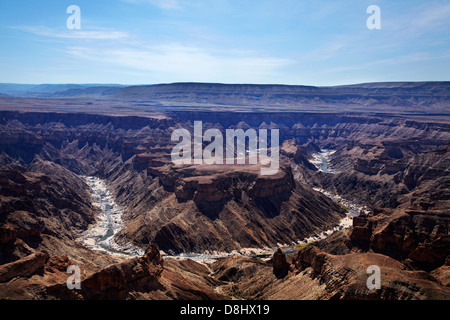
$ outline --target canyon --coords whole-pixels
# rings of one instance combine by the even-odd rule
[[[450,153],[449,82],[425,82],[421,83],[382,83],[335,87],[200,84],[186,83],[147,86],[70,88],[35,96],[28,94],[0,97],[0,299],[375,299],[450,299],[450,293]],[[275,175],[261,175],[262,164],[173,164],[170,153],[177,142],[171,140],[171,133],[178,128],[194,132],[194,121],[202,121],[205,130],[215,128],[224,134],[227,129],[279,129],[280,167]],[[110,234],[94,233],[104,220],[101,203],[106,197],[112,201],[103,203],[117,214],[118,227],[104,227]],[[382,270],[381,290],[370,290],[366,285],[366,268],[377,264]],[[66,285],[69,265],[79,265],[81,272],[81,290],[69,290]],[[96,237],[114,244],[107,250],[101,250],[80,240]],[[108,192],[102,199],[95,199],[95,184],[103,183]],[[214,257],[207,262],[186,258],[190,254],[205,254]],[[351,219],[350,228],[339,227],[343,219]],[[318,236],[325,230],[333,230],[326,238]]]

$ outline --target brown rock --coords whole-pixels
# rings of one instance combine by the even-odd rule
[[[89,299],[121,299],[125,297],[128,291],[158,286],[158,279],[163,270],[163,261],[160,256],[159,251],[155,245],[151,245],[146,251],[143,257],[133,258],[120,263],[110,265],[93,274],[81,283],[84,296]]]
[[[39,237],[40,233],[36,230],[32,229],[25,229],[14,226],[9,225],[5,225],[0,227],[0,244],[6,244],[6,243],[15,241],[17,238],[34,237]]]
[[[286,260],[286,256],[283,251],[279,248],[273,255],[272,260],[273,268],[273,272],[277,278],[281,278],[285,277],[288,273],[290,265]]]
[[[372,234],[372,227],[373,229],[372,222],[367,217],[363,216],[353,217],[353,225],[352,230],[350,236],[351,241],[358,246],[362,248],[368,248],[369,244]]]
[[[61,271],[62,272],[66,272],[68,268],[72,263],[69,258],[65,255],[61,256],[52,256],[48,261],[45,269],[51,272]]]
[[[447,269],[435,273],[440,276],[442,284],[438,283],[435,278],[422,271],[409,271],[404,264],[384,255],[371,253],[357,253],[342,255],[332,255],[322,252],[317,248],[313,246],[300,251],[294,260],[294,264],[301,271],[311,267],[314,277],[318,277],[320,283],[325,284],[325,290],[322,294],[322,299],[443,299],[450,297],[450,290],[442,285],[445,281]],[[368,278],[367,268],[373,265],[380,267],[381,273],[381,289],[368,289],[366,282]]]
[[[443,286],[450,287],[450,265],[445,265],[438,268],[436,269],[429,273],[433,277],[443,285]]]
[[[260,176],[260,167],[256,165],[242,166],[225,165],[223,166],[199,166],[194,169],[190,167],[184,168],[172,168],[166,173],[159,173],[159,176],[164,186],[169,190],[174,190],[178,199],[184,201],[192,199],[196,202],[218,202],[224,199],[231,198],[236,194],[241,192],[245,192],[251,197],[267,197],[291,191],[295,185],[290,167],[282,167],[277,174],[270,176]],[[154,174],[158,174],[154,169],[150,169]]]
[[[293,261],[294,267],[300,270],[303,270],[308,267],[312,267],[314,273],[318,274],[322,274],[322,267],[325,262],[326,258],[328,255],[327,253],[323,252],[318,248],[314,246],[309,246],[304,249],[299,251]]]
[[[46,263],[49,257],[48,253],[45,251],[39,251],[26,257],[16,261],[2,265],[0,267],[0,282],[6,282],[16,277],[27,277],[32,275],[38,272],[43,270]]]
[[[217,300],[229,299],[231,298],[224,293],[217,290],[217,288],[225,283],[217,279],[217,277],[212,277],[210,268],[207,266],[196,262],[190,259],[172,259],[168,258],[165,262],[165,267],[159,281],[164,288],[168,297],[172,299],[181,300]]]
[[[254,197],[267,197],[272,196],[278,194],[286,193],[292,190],[295,185],[292,173],[290,167],[283,167],[276,175],[272,176],[259,176],[256,180],[254,184],[249,188],[248,192],[249,196]]]
[[[450,253],[450,236],[443,236],[428,243],[424,243],[419,245],[409,254],[409,258],[416,262],[416,263],[425,267],[431,268],[442,265],[446,260]]]
[[[374,251],[386,254],[400,260],[410,258],[419,267],[425,270],[432,270],[444,264],[447,256],[450,255],[450,238],[447,234],[448,227],[450,219],[445,215],[410,211],[406,211],[406,214],[392,220],[386,225],[380,228],[375,232],[371,238],[370,246]]]

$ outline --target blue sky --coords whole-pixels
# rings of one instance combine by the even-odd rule
[[[0,82],[33,83],[101,83],[146,84],[179,82],[266,83],[316,85],[334,85],[383,81],[450,81],[450,1],[347,0],[343,1],[259,0],[37,0],[0,0]],[[367,7],[374,4],[381,8],[381,30],[370,30],[366,27]],[[81,30],[69,30],[66,25],[68,6],[75,4],[81,8]]]

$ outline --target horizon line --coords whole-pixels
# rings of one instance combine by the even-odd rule
[[[58,85],[73,85],[96,86],[122,86],[127,87],[150,86],[164,85],[187,84],[204,84],[227,85],[242,85],[265,86],[296,86],[319,87],[329,87],[350,86],[355,85],[378,84],[384,84],[415,83],[443,83],[450,82],[450,80],[401,80],[397,81],[384,81],[362,82],[357,82],[341,84],[325,85],[301,84],[294,84],[272,83],[241,83],[235,82],[231,83],[225,82],[213,82],[191,81],[164,82],[158,83],[125,84],[123,83],[104,83],[100,82],[96,83],[89,82],[83,83],[84,82],[74,83],[63,83],[31,83],[9,82],[0,82],[0,85],[27,85],[31,86]]]

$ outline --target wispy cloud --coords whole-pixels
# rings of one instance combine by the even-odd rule
[[[292,61],[282,58],[260,56],[252,52],[237,50],[233,50],[223,53],[209,50],[205,48],[190,46],[178,43],[170,43],[168,44],[138,48],[110,48],[74,47],[68,48],[67,52],[76,58],[105,63],[111,66],[124,67],[128,70],[146,72],[152,75],[163,74],[174,81],[213,81],[219,77],[232,82],[258,82],[264,79],[269,79],[278,73],[280,68],[289,65]]]
[[[131,36],[127,32],[111,30],[65,30],[63,31],[40,26],[12,26],[12,28],[44,37],[66,39],[74,39],[97,40],[113,40],[129,38]]]
[[[388,19],[383,19],[383,28],[398,35],[401,37],[407,37],[408,39],[420,37],[425,33],[439,31],[440,28],[448,28],[448,21],[450,21],[450,3],[446,3],[434,1],[428,1],[426,3],[406,11],[402,14],[399,14]]]
[[[178,0],[122,0],[125,2],[139,4],[145,4],[145,3],[153,5],[162,9],[168,9],[166,10],[174,9],[178,9],[182,8]]]
[[[450,20],[450,3],[433,5],[433,3],[430,3],[429,6],[419,13],[418,13],[416,17],[412,19],[411,24],[417,27],[417,28],[432,29],[438,28],[443,25],[447,25]]]
[[[327,72],[332,73],[339,73],[358,70],[364,70],[367,72],[374,68],[384,67],[388,67],[390,68],[394,66],[405,65],[410,65],[416,63],[423,63],[429,61],[435,60],[446,59],[450,58],[450,50],[441,54],[437,54],[428,52],[419,52],[403,54],[396,55],[392,57],[370,61],[361,64],[355,65],[348,65],[338,66],[328,69]]]
[[[362,38],[360,35],[344,35],[340,34],[332,37],[327,41],[322,43],[316,47],[310,50],[303,53],[297,57],[298,62],[304,63],[319,62],[323,62],[343,55],[354,49],[356,45]]]
[[[304,63],[325,61],[330,59],[336,56],[346,45],[345,43],[335,42],[330,42],[316,49],[314,49],[304,54],[299,57],[299,61]]]
[[[434,60],[444,59],[448,59],[450,56],[449,52],[442,53],[436,54],[438,53],[422,52],[415,52],[413,53],[401,54],[390,58],[382,59],[366,63],[367,66],[384,65],[382,66],[390,65],[409,64]]]

